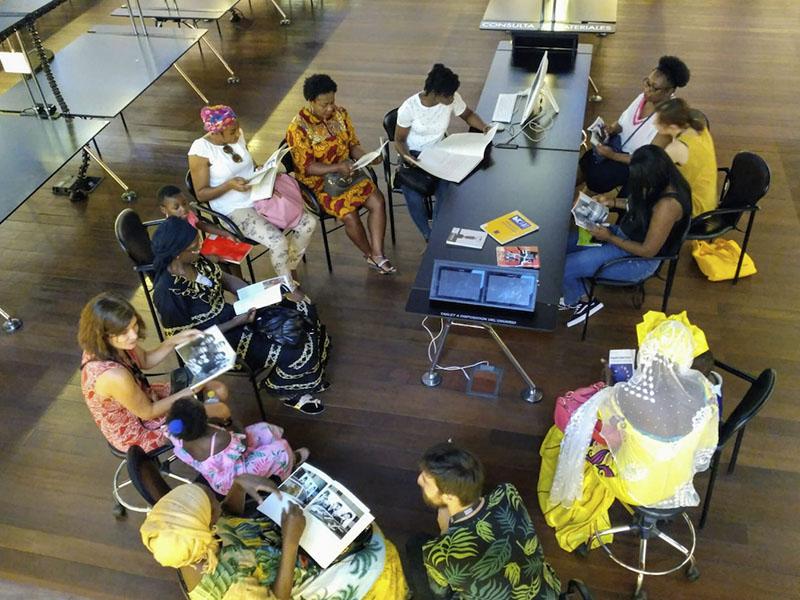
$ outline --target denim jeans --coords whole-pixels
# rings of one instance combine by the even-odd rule
[[[413,221],[427,242],[431,233],[431,228],[428,221],[428,215],[423,195],[407,186],[401,186],[408,210]],[[434,194],[436,201],[433,206],[432,218],[431,222],[434,222],[438,213],[441,204],[446,198],[449,188],[449,182],[440,179],[436,187]]]
[[[602,264],[614,259],[633,255],[610,243],[604,243],[600,246],[594,247],[581,247],[577,245],[577,231],[572,230],[569,235],[562,288],[565,303],[569,305],[577,303],[588,290],[584,283],[583,279],[592,276]],[[624,281],[637,281],[643,279],[657,271],[659,260],[633,260],[614,265],[603,271],[602,278]],[[610,228],[614,235],[623,239],[628,238],[617,225]]]

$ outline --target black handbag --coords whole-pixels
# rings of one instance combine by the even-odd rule
[[[439,179],[422,169],[403,161],[398,168],[396,174],[396,182],[401,186],[406,186],[424,196],[432,196],[436,189]]]
[[[310,330],[310,322],[304,315],[295,309],[278,304],[259,309],[251,328],[267,337],[275,343],[295,348],[299,347],[305,340],[306,333]]]
[[[342,195],[355,185],[366,179],[369,179],[369,175],[360,170],[348,177],[344,177],[337,173],[329,173],[324,176],[323,185],[323,191],[333,198]]]

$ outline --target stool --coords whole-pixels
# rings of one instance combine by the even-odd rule
[[[647,595],[643,588],[644,575],[657,576],[670,574],[688,565],[685,572],[686,577],[693,582],[699,578],[700,574],[695,562],[694,555],[696,544],[696,534],[691,521],[683,508],[667,509],[658,509],[643,507],[633,507],[634,513],[634,523],[627,525],[614,527],[598,532],[593,532],[593,536],[613,561],[624,568],[637,574],[637,582],[633,596],[634,600],[647,600]],[[660,539],[683,555],[683,560],[675,567],[661,571],[647,571],[646,566],[646,556],[649,539]],[[615,556],[607,545],[603,542],[602,537],[608,535],[617,535],[625,533],[633,533],[639,536],[639,553],[638,568],[627,564]],[[688,527],[691,538],[691,548],[688,549],[657,528],[659,522],[670,521],[681,515]]]
[[[113,456],[122,459],[114,474],[112,492],[115,502],[111,512],[118,520],[124,518],[128,511],[146,513],[150,511],[151,506],[139,498],[140,503],[134,503],[122,497],[122,490],[133,484],[129,477],[124,477],[128,474],[127,463],[127,453],[119,450],[109,443],[109,448]],[[184,482],[189,483],[187,479],[175,475],[170,472],[170,464],[177,458],[171,453],[165,460],[159,460],[159,470],[168,477]],[[155,459],[172,449],[172,445],[168,444],[152,451],[147,455]]]

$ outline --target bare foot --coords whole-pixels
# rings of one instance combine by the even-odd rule
[[[295,450],[294,455],[295,462],[294,463],[294,468],[296,468],[302,464],[307,461],[310,455],[310,449],[303,447]]]

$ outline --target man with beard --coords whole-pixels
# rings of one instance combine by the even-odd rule
[[[500,484],[488,494],[483,495],[484,472],[481,463],[473,454],[450,443],[441,443],[429,449],[421,459],[418,481],[425,503],[436,509],[440,535],[436,537],[420,534],[410,539],[407,546],[409,564],[406,573],[415,598],[474,600],[524,597],[539,600],[557,600],[561,583],[545,559],[529,515],[516,488],[511,483]]]

